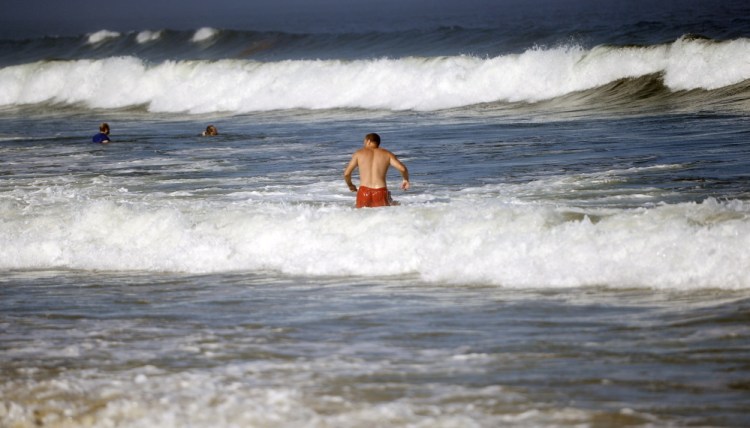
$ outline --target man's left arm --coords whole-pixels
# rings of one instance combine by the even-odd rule
[[[397,169],[401,174],[403,179],[400,187],[404,190],[408,190],[410,188],[409,175],[408,169],[392,152],[390,155],[390,165]]]

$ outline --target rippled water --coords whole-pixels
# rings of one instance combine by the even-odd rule
[[[269,32],[219,29],[111,31],[0,42],[0,340],[0,427],[199,427],[746,426],[750,384],[750,149],[746,5],[729,1],[709,11],[692,4],[670,14],[658,6],[576,9],[550,15],[520,7],[498,26],[491,13],[460,26],[435,26],[432,20],[366,33],[328,26],[325,31]],[[341,174],[368,132],[380,132],[384,144],[410,168],[411,190],[391,189],[399,207],[357,210]],[[89,142],[103,121],[111,125],[111,145]],[[198,136],[210,122],[220,129],[216,138]]]
[[[681,425],[740,426],[746,423],[749,300],[746,292],[654,292],[650,290],[610,290],[605,288],[512,290],[479,286],[453,287],[425,283],[415,278],[382,279],[284,278],[255,274],[223,274],[202,276],[110,274],[50,271],[6,276],[2,283],[4,397],[3,419],[66,426],[117,424],[121,426],[248,425],[271,426],[341,426],[474,425]]]
[[[326,112],[205,119],[145,118],[138,112],[109,116],[114,143],[104,146],[86,142],[85,122],[78,116],[5,117],[8,138],[0,146],[3,161],[0,301],[2,365],[0,420],[12,426],[186,426],[396,426],[741,425],[746,424],[748,341],[748,204],[746,131],[742,116],[692,114],[612,118],[521,120],[488,114],[339,114]],[[344,165],[366,131],[375,129],[412,170],[413,190],[395,192],[400,208],[357,211],[341,177]],[[207,119],[217,123],[222,135],[214,140],[196,136]]]

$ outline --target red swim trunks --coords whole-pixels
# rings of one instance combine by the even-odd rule
[[[392,202],[390,192],[385,188],[380,188],[374,189],[363,186],[360,186],[357,193],[356,204],[356,208],[390,206]]]

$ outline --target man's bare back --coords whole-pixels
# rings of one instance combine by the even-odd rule
[[[378,134],[368,134],[365,139],[364,143],[364,147],[356,151],[344,172],[344,177],[348,186],[351,191],[357,191],[357,187],[352,182],[351,175],[356,168],[359,168],[360,180],[360,186],[371,189],[387,189],[386,176],[388,168],[392,166],[400,172],[403,178],[401,189],[406,190],[410,188],[408,169],[394,154],[387,150],[379,148],[380,140]]]

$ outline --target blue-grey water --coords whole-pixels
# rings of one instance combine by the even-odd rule
[[[581,19],[518,20],[516,28],[471,25],[356,32],[345,29],[305,33],[211,29],[113,32],[0,41],[0,425],[12,427],[438,426],[747,426],[750,382],[750,76],[747,8],[739,4],[707,14],[621,15],[615,24],[598,13]],[[356,210],[341,173],[367,132],[374,132],[411,169],[412,189],[391,189],[399,207]],[[110,123],[112,144],[90,142],[100,122]],[[220,130],[216,138],[198,135],[210,122]]]

